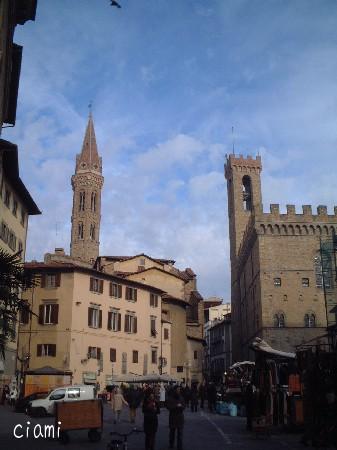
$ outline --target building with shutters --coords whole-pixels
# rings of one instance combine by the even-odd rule
[[[171,363],[171,322],[161,322],[163,290],[135,281],[100,272],[92,268],[80,265],[68,258],[67,262],[59,262],[53,259],[53,255],[47,255],[43,263],[27,263],[26,267],[41,279],[40,285],[25,293],[24,298],[31,305],[34,315],[23,313],[20,318],[20,355],[30,354],[28,370],[34,370],[47,366],[66,371],[71,371],[73,383],[99,383],[102,388],[112,382],[112,376],[131,374],[140,375],[159,373],[161,357],[170,368]]]

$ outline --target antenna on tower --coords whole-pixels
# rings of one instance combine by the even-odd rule
[[[234,126],[232,126],[232,152],[234,156],[235,153],[235,148],[234,133]]]

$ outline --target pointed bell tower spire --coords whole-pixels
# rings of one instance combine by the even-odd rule
[[[81,153],[76,156],[76,164],[75,173],[72,177],[71,181],[73,190],[73,199],[71,241],[70,255],[75,258],[94,263],[99,253],[99,236],[101,213],[101,195],[104,179],[102,175],[102,160],[98,153],[93,120],[90,108],[88,120],[82,147]]]

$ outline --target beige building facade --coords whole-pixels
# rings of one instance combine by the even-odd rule
[[[270,205],[270,213],[263,212],[260,175],[262,168],[261,158],[237,156],[232,154],[227,157],[225,168],[225,176],[227,180],[229,227],[231,270],[231,295],[232,317],[233,351],[234,360],[245,359],[253,356],[249,349],[249,344],[254,337],[259,336],[266,340],[273,347],[286,351],[295,351],[296,347],[310,340],[314,341],[325,334],[327,324],[323,280],[320,259],[320,240],[331,235],[337,228],[336,207],[334,215],[328,215],[326,206],[319,206],[315,215],[310,205],[303,205],[301,213],[296,212],[294,205],[287,205],[287,213],[281,213],[278,203]]]
[[[151,286],[103,273],[87,267],[78,265],[68,257],[61,263],[59,257],[54,260],[53,255],[48,255],[44,263],[26,263],[26,269],[41,277],[41,284],[25,294],[25,298],[36,316],[22,315],[20,323],[20,354],[29,356],[29,370],[35,370],[48,365],[58,370],[71,371],[73,383],[98,383],[102,388],[111,383],[118,376],[130,374],[136,375],[159,374],[161,357],[170,364],[170,348],[171,322],[161,322],[162,298],[162,291]]]

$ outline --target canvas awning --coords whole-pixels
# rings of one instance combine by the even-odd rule
[[[250,345],[250,346],[253,350],[262,354],[265,354],[266,356],[283,358],[286,359],[293,359],[297,358],[295,353],[285,352],[272,348],[267,342],[260,338],[255,338]]]

